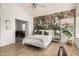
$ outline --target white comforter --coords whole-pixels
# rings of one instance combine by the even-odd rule
[[[42,35],[30,35],[32,36],[27,36],[27,37],[23,39],[23,45],[24,43],[27,44],[33,45],[38,47],[45,48],[50,44],[52,40],[52,36]]]

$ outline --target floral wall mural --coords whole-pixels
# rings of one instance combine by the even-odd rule
[[[71,10],[65,11],[52,14],[46,15],[36,17],[35,16],[33,20],[34,26],[34,33],[36,29],[37,34],[39,30],[40,29],[48,30],[52,29],[52,25],[54,28],[53,23],[55,23],[55,19],[62,20],[60,19],[71,18],[75,16],[75,9],[73,9]]]

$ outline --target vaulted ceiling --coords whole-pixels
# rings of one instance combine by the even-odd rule
[[[75,5],[77,4],[71,3],[38,3],[36,4],[42,5],[44,6],[37,6],[37,8],[35,9],[31,9],[33,8],[29,6],[31,6],[31,3],[17,3],[19,4],[15,4],[24,10],[25,12],[26,10],[26,14],[27,13],[34,17],[44,15],[55,13],[68,10],[75,8]]]

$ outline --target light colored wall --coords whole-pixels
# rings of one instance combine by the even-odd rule
[[[0,17],[0,41],[1,39],[1,15]],[[0,42],[1,44],[1,40]]]
[[[75,44],[79,49],[79,4],[77,4],[76,9],[76,36],[75,40]]]
[[[0,17],[0,40],[1,40],[1,15]],[[0,41],[0,42],[1,42],[1,41]]]
[[[76,34],[75,43],[78,48],[79,48],[79,16],[77,16],[76,19]]]
[[[1,3],[0,5],[0,40],[1,40]],[[1,41],[0,41],[0,42],[1,42]]]
[[[1,38],[0,43],[1,41],[0,45],[1,47],[12,43],[15,43],[15,19],[19,19],[22,20],[30,22],[29,23],[28,28],[29,26],[28,30],[29,28],[29,33],[27,34],[31,35],[32,33],[32,29],[33,25],[32,24],[32,20],[33,18],[25,12],[25,11],[14,4],[10,4],[6,3],[8,4],[4,3],[6,4],[1,4]],[[5,20],[10,20],[11,22],[11,30],[6,30],[5,27]]]
[[[15,24],[16,22],[16,30],[17,30],[21,31],[22,29],[22,24],[26,24],[26,21],[16,20]]]
[[[76,4],[76,16],[79,16],[79,4]]]
[[[79,16],[77,16],[76,19],[76,37],[79,38]]]
[[[79,38],[75,38],[75,44],[78,49],[79,47]]]

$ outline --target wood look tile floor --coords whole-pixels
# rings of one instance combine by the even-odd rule
[[[13,44],[3,47],[0,48],[0,56],[57,56],[58,54],[59,49],[60,45],[61,44],[53,42],[45,49],[43,49],[36,47],[25,44],[26,45],[22,45],[21,42],[20,42]],[[65,49],[69,56],[74,56],[72,55],[77,56],[78,56],[78,51],[74,49],[76,48],[73,46],[64,45]]]
[[[66,45],[65,43],[64,47],[69,57],[70,56],[79,56],[79,50],[73,45]]]

